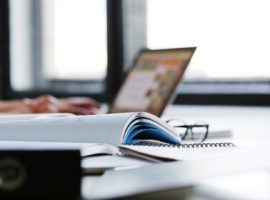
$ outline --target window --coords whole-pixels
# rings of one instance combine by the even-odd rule
[[[106,3],[104,0],[95,2],[87,0],[43,0],[42,3],[43,40],[44,64],[44,72],[47,77],[53,79],[92,79],[97,80],[104,79],[106,74],[107,58],[107,41],[106,18]]]
[[[270,29],[268,25],[270,16],[268,9],[268,1],[264,0],[226,0],[222,1],[208,0],[191,0],[187,1],[179,0],[147,0],[147,47],[155,49],[162,48],[197,46],[197,49],[191,62],[185,78],[185,83],[181,89],[182,93],[190,93],[233,94],[231,93],[239,94],[243,93],[248,94],[270,94],[270,61],[268,58],[270,42]]]
[[[36,91],[54,93],[60,92],[65,95],[78,94],[82,95],[105,94],[111,99],[121,84],[123,72],[127,72],[139,50],[146,48],[154,49],[196,46],[197,48],[186,74],[184,83],[180,88],[178,98],[180,103],[213,104],[270,104],[270,62],[268,58],[268,46],[270,46],[270,30],[267,25],[270,14],[267,9],[267,0],[224,0],[220,1],[208,0],[191,0],[187,1],[179,0],[120,0],[116,1],[102,0],[1,0],[9,5],[9,12],[3,12],[9,21],[9,32],[2,35],[9,35],[10,43],[8,47],[10,51],[10,68],[7,76],[14,94],[22,93],[25,97],[25,91],[32,93]],[[4,21],[3,26],[8,22]]]
[[[60,91],[76,93],[78,89],[87,93],[104,91],[105,79],[107,75],[107,67],[108,63],[107,56],[107,5],[106,0],[96,0],[92,1],[86,0],[9,0],[10,20],[10,44],[11,66],[10,70],[11,84],[12,88],[16,91],[37,90]]]

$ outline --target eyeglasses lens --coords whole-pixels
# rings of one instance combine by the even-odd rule
[[[192,127],[192,139],[202,141],[204,140],[207,134],[208,130],[208,125],[205,123],[197,123],[193,126]]]

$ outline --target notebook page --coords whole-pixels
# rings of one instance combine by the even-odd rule
[[[239,148],[237,147],[223,145],[225,146],[207,146],[209,147],[203,146],[198,146],[194,144],[188,147],[184,145],[174,146],[160,146],[148,145],[150,146],[144,145],[122,145],[119,147],[121,151],[132,155],[132,154],[137,156],[141,155],[142,156],[147,156],[158,159],[159,160],[190,160],[203,158],[211,156],[218,156],[232,152]],[[219,143],[222,144],[224,143]]]

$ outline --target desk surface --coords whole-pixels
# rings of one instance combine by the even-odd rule
[[[180,118],[189,123],[193,123],[202,120],[208,122],[210,125],[210,129],[228,129],[232,131],[233,141],[239,144],[249,144],[266,143],[270,142],[270,107],[251,107],[229,106],[169,106],[164,113],[164,117],[173,117]]]
[[[231,130],[233,137],[229,140],[231,140],[238,145],[247,145],[252,146],[263,145],[267,146],[270,142],[270,107],[255,107],[221,106],[169,106],[165,111],[163,118],[179,118],[189,123],[193,123],[202,120],[209,123],[211,128],[215,130],[223,130],[221,129]],[[83,197],[87,199],[88,196],[91,192],[92,187],[94,186],[96,181],[98,181],[99,177],[85,177],[83,180],[83,184],[82,191]],[[201,192],[203,190],[200,188]],[[204,187],[201,188],[205,189]]]

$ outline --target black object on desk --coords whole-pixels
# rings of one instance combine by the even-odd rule
[[[81,169],[80,166],[80,150],[4,150],[0,150],[0,199],[23,198],[22,197],[44,199],[73,199],[80,196]]]

